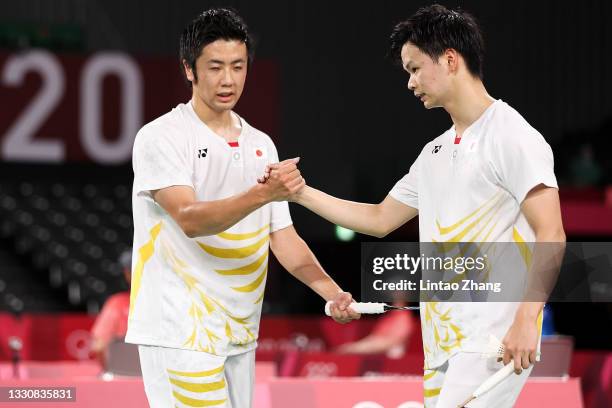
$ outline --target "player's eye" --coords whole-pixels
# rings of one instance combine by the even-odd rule
[[[220,66],[212,66],[211,65],[210,70],[215,71],[219,71],[221,69]]]

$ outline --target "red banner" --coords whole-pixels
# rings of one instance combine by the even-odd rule
[[[191,95],[190,89],[183,80],[177,59],[165,57],[137,57],[117,52],[102,52],[90,55],[55,54],[45,50],[29,50],[25,52],[0,55],[0,131],[0,152],[2,160],[40,162],[91,161],[103,164],[118,164],[129,162],[134,137],[142,125],[167,112],[179,103],[187,101]],[[249,74],[243,95],[236,109],[252,125],[267,133],[275,140],[278,135],[280,98],[279,83],[279,68],[274,61],[257,60]]]
[[[352,341],[361,337],[371,329],[373,322],[367,319],[342,326],[342,330],[337,330],[338,325],[326,323],[329,319],[321,318],[263,317],[257,355],[258,361],[274,361],[278,363],[279,375],[287,377],[308,377],[312,378],[350,376],[364,376],[375,377],[389,375],[394,376],[410,374],[420,376],[422,364],[422,354],[410,348],[404,357],[397,359],[390,359],[381,355],[367,356],[341,355],[325,352],[337,337],[331,334],[341,332],[348,328],[345,341]],[[96,317],[83,314],[50,314],[14,316],[6,313],[0,313],[0,360],[11,360],[11,352],[8,345],[11,338],[17,338],[22,342],[21,360],[55,361],[62,360],[88,360],[90,344],[89,332]],[[604,406],[603,402],[612,400],[612,354],[608,351],[575,351],[569,375],[581,378],[586,400],[594,407]],[[305,390],[315,386],[303,378]],[[549,389],[544,384],[537,389]],[[531,380],[525,390],[531,389]],[[534,406],[555,406],[551,405],[533,405]]]
[[[271,379],[256,384],[253,401],[254,408],[335,408],[339,407],[354,408],[423,408],[422,382],[419,378],[407,379],[382,379],[378,380],[348,379],[335,380],[279,379]],[[34,380],[1,381],[0,386],[14,389],[28,387],[74,387],[76,402],[54,402],[53,406],[59,408],[91,408],[111,406],[140,408],[148,406],[141,378],[116,378],[110,382],[93,377],[83,377]],[[529,379],[515,406],[519,408],[537,408],[544,407],[567,408],[583,408],[578,379],[537,380]]]
[[[422,408],[423,396],[422,383],[421,379],[382,379],[378,380],[346,379],[307,380],[303,379],[290,380],[285,378],[270,382],[270,408],[282,407],[303,408],[333,408],[337,407],[360,408]],[[545,380],[529,379],[515,405],[518,408],[545,407],[570,408],[579,408],[583,406],[580,390],[580,383],[578,379],[555,379]]]
[[[58,360],[89,360],[90,338],[89,332],[96,317],[84,314],[29,314],[17,317],[3,312],[0,316],[0,360],[11,360],[11,351],[9,347],[9,338],[18,338],[22,344],[20,354],[21,360],[53,361]]]

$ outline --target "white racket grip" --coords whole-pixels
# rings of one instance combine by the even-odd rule
[[[472,395],[477,398],[489,391],[514,372],[514,363],[510,362],[486,380],[474,391]]]
[[[380,314],[385,312],[384,308],[385,304],[384,303],[362,302],[353,302],[349,307],[355,312],[362,314]],[[327,316],[331,316],[330,307],[333,301],[328,301],[325,306],[325,313]]]

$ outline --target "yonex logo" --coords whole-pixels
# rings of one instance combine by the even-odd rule
[[[432,151],[432,154],[438,153],[441,150],[442,146],[443,145],[436,145]]]
[[[207,156],[207,148],[203,148],[205,149],[199,149],[198,152],[198,158],[203,158]]]

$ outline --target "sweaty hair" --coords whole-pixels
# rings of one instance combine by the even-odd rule
[[[482,79],[483,73],[484,42],[482,33],[474,17],[463,10],[451,10],[441,5],[436,4],[421,8],[411,17],[395,26],[390,37],[390,50],[389,55],[394,61],[401,60],[401,52],[403,45],[409,42],[426,54],[435,62],[447,49],[452,48],[462,55],[466,63],[468,71],[474,76]]]
[[[233,40],[244,42],[247,48],[248,56],[248,63],[247,67],[250,67],[254,56],[254,45],[246,24],[242,18],[233,10],[224,8],[214,8],[205,11],[199,15],[184,29],[180,39],[180,59],[181,71],[185,73],[183,61],[192,69],[195,81],[197,82],[196,61],[205,46],[219,39],[228,41]],[[187,81],[191,85],[191,82]]]

